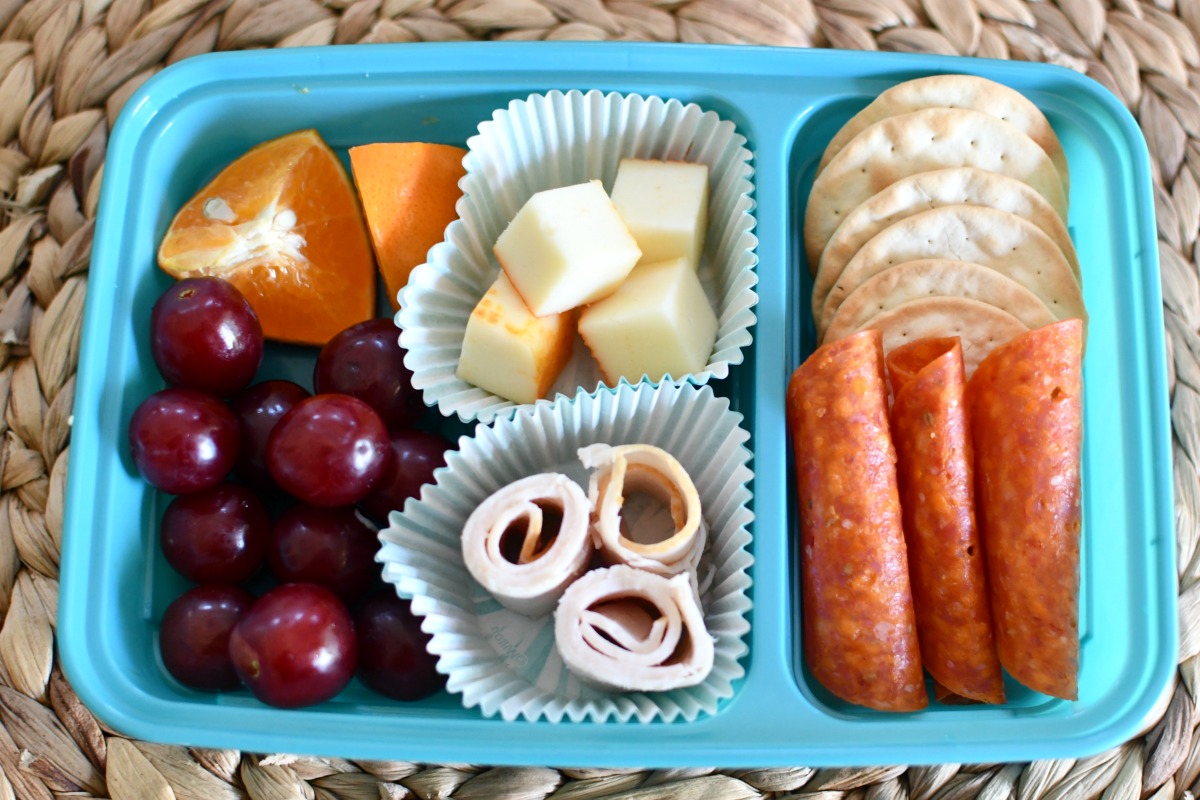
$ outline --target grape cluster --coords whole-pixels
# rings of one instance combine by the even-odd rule
[[[264,356],[264,337],[256,314],[237,288],[219,278],[179,280],[158,299],[151,314],[151,354],[168,387],[143,400],[132,416],[128,433],[132,458],[141,475],[154,487],[175,496],[162,517],[159,540],[166,563],[196,586],[175,599],[162,616],[159,641],[164,666],[180,682],[195,689],[230,690],[245,685],[262,701],[280,707],[304,706],[332,698],[357,674],[367,687],[395,699],[416,700],[438,691],[444,683],[426,649],[428,638],[407,603],[381,584],[374,557],[379,545],[373,528],[427,484],[453,444],[438,435],[414,429],[424,409],[390,319],[375,319],[354,325],[331,339],[317,356],[312,394],[296,383],[280,380],[253,382]],[[257,599],[248,587],[258,584],[265,564],[276,583]]]

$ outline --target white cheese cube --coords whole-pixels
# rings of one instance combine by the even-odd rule
[[[620,162],[612,193],[612,200],[643,253],[641,263],[651,263],[681,257],[687,258],[694,268],[698,266],[703,249],[707,224],[708,188],[708,168],[706,164],[629,159]]]
[[[493,250],[510,281],[531,311],[538,316],[558,313],[599,300],[615,291],[641,257],[640,251],[599,181],[539,192],[531,197],[497,240]]]
[[[519,403],[530,403],[546,395],[572,354],[577,313],[573,312],[537,317],[533,316],[505,276],[501,274],[479,302],[468,320],[461,354],[456,374],[460,379],[506,399]]]
[[[579,332],[601,368],[607,383],[614,384],[623,376],[633,384],[645,374],[651,381],[658,381],[668,374],[675,378],[702,370],[709,360],[719,325],[694,269],[685,257],[669,261],[638,265],[615,293],[583,310],[579,320]]]

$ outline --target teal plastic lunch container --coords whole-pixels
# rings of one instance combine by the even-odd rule
[[[416,761],[563,766],[741,766],[1020,761],[1092,754],[1133,737],[1162,697],[1175,667],[1177,630],[1171,452],[1161,292],[1146,142],[1126,109],[1097,83],[1065,69],[1045,65],[910,55],[786,49],[611,43],[463,43],[238,52],[188,59],[155,75],[128,101],[110,141],[94,243],[76,391],[64,536],[58,638],[65,673],[84,702],[111,727],[140,739],[210,747]],[[743,416],[752,455],[752,608],[744,675],[715,713],[687,723],[557,723],[487,718],[449,693],[406,705],[372,694],[356,682],[331,701],[298,711],[267,707],[244,691],[210,694],[189,690],[169,677],[157,652],[158,627],[165,606],[187,586],[166,564],[157,544],[157,525],[169,498],[146,485],[133,466],[127,443],[128,420],[141,400],[164,385],[151,360],[147,335],[151,305],[171,280],[156,268],[155,249],[177,209],[224,165],[262,140],[313,127],[343,156],[349,146],[377,141],[431,141],[462,145],[494,111],[531,94],[555,89],[617,91],[693,102],[736,124],[753,155],[758,247],[757,323],[745,359],[712,388]],[[978,74],[1016,88],[1042,108],[1063,144],[1071,172],[1069,229],[1077,246],[1090,325],[1085,368],[1084,512],[1079,701],[1066,703],[1009,683],[1006,706],[931,706],[921,713],[888,715],[850,706],[830,696],[807,674],[802,661],[796,515],[785,420],[785,381],[815,344],[801,231],[806,199],[820,155],[838,128],[886,87],[910,78],[949,71]],[[316,350],[271,345],[260,375],[308,382]],[[445,419],[445,433],[470,436],[473,428]]]

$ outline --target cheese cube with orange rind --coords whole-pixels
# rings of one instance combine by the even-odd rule
[[[501,274],[473,310],[467,323],[457,374],[460,379],[513,402],[530,403],[546,395],[572,354],[577,313],[573,311],[537,317],[530,312],[505,276]]]

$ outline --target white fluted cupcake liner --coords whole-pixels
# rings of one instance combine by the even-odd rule
[[[438,670],[448,676],[447,690],[461,695],[464,706],[508,720],[671,721],[715,713],[745,672],[740,660],[748,652],[750,567],[750,452],[745,445],[749,437],[726,399],[715,397],[710,388],[684,384],[659,386],[622,384],[615,390],[523,405],[512,417],[477,426],[473,437],[464,437],[418,500],[411,499],[380,534],[384,578],[395,585],[400,595],[412,598],[414,614],[423,617],[422,628],[432,636],[430,651],[438,657]],[[695,481],[710,539],[698,572],[705,626],[715,641],[714,667],[708,677],[696,686],[664,692],[610,692],[588,687],[567,671],[555,648],[553,614],[530,618],[504,608],[473,579],[463,564],[460,537],[466,519],[483,500],[508,483],[539,472],[560,471],[587,488],[587,474],[577,456],[577,449],[594,443],[655,445],[674,455]]]
[[[455,375],[469,314],[500,271],[491,250],[500,233],[535,192],[600,179],[610,192],[620,160],[627,157],[689,161],[709,165],[709,228],[698,274],[719,320],[714,349],[705,367],[695,374],[665,377],[660,383],[688,381],[698,385],[726,377],[731,366],[743,362],[745,348],[751,343],[757,282],[750,153],[733,124],[698,106],[651,96],[556,91],[513,102],[479,126],[479,134],[469,140],[457,220],[447,228],[445,240],[430,251],[427,263],[416,267],[400,297],[401,309],[396,316],[415,387],[446,416],[485,421],[510,412],[515,404],[461,380]],[[603,385],[603,375],[578,336],[573,357],[551,390],[551,397],[593,391]]]

